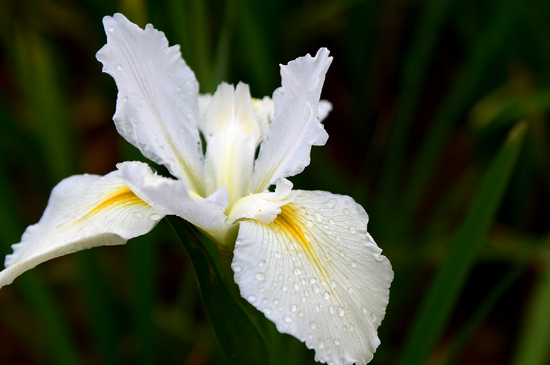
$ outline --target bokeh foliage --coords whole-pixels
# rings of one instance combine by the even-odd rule
[[[202,92],[213,92],[220,81],[249,83],[254,97],[269,95],[279,86],[278,65],[326,45],[334,57],[322,95],[335,106],[325,125],[330,137],[327,146],[313,149],[311,166],[292,180],[297,188],[326,190],[354,197],[370,214],[369,229],[396,270],[387,314],[379,332],[382,342],[372,364],[482,364],[543,365],[550,361],[550,134],[548,124],[550,95],[550,2],[531,0],[322,0],[318,1],[186,0],[1,0],[0,7],[0,255],[6,255],[28,225],[39,220],[52,187],[66,176],[83,173],[107,174],[120,161],[142,159],[141,154],[117,135],[111,119],[115,109],[116,87],[93,56],[106,41],[100,18],[119,11],[141,26],[149,22],[165,32],[171,44],[180,44],[183,56],[196,73]],[[99,248],[50,261],[18,278],[12,285],[0,290],[0,358],[3,363],[32,364],[231,364],[220,347],[230,343],[250,344],[244,329],[209,324],[193,268],[170,225],[163,221],[153,232],[122,247]],[[314,364],[313,353],[291,337],[279,334],[263,316],[240,302],[261,329],[272,364]],[[208,263],[219,258],[193,260],[199,275]],[[232,337],[218,340],[212,329]]]

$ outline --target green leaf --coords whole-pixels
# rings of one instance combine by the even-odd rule
[[[503,146],[482,179],[476,196],[466,218],[450,244],[448,254],[434,280],[415,319],[400,362],[403,365],[414,365],[423,363],[443,331],[474,262],[479,249],[482,245],[486,233],[496,213],[516,162],[526,134],[527,126],[525,122],[519,122],[510,132]]]
[[[230,364],[234,365],[269,364],[269,356],[265,342],[259,330],[243,308],[230,293],[217,267],[207,249],[198,236],[194,228],[188,223],[182,220],[169,218],[168,221],[184,247],[194,267],[206,312],[221,348]]]
[[[512,364],[517,365],[541,365],[548,364],[550,357],[550,311],[547,309],[550,308],[550,260],[549,251],[546,250],[542,258],[542,271],[533,293],[533,297],[527,311],[524,326],[522,333],[519,339],[519,344]],[[548,236],[545,243],[548,248],[550,245],[550,236]]]

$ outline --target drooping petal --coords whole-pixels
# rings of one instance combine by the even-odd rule
[[[103,177],[95,175],[81,175],[69,177],[60,182],[53,190],[43,216],[37,224],[28,227],[22,237],[21,242],[12,246],[14,252],[6,257],[5,263],[6,269],[0,272],[0,286],[10,284],[15,277],[43,262],[63,255],[97,246],[124,244],[128,239],[148,233],[164,215],[137,197],[123,182],[118,171],[114,171]]]
[[[185,182],[188,189],[200,195],[204,194],[202,183],[202,152],[197,128],[198,110],[198,91],[199,87],[194,74],[181,57],[178,45],[170,47],[163,33],[153,28],[150,24],[143,30],[120,14],[116,14],[112,17],[105,17],[103,21],[107,37],[107,43],[97,54],[97,59],[103,63],[103,70],[114,78],[118,87],[117,107],[114,119],[118,131],[127,140],[139,149],[148,158],[167,167],[173,175]]]
[[[328,113],[326,104],[322,104],[320,114],[319,105],[320,96],[326,72],[332,60],[327,49],[321,48],[315,57],[307,55],[290,62],[285,66],[281,65],[282,86],[274,92],[273,98],[274,106],[274,118],[261,145],[258,158],[255,163],[252,179],[253,192],[261,192],[280,178],[296,175],[302,171],[310,162],[310,151],[312,145],[325,145],[328,136],[320,121],[322,115]]]
[[[242,296],[274,322],[280,332],[290,334],[305,342],[307,347],[315,349],[317,361],[340,365],[365,364],[370,361],[380,341],[377,336],[377,329],[384,316],[389,297],[389,287],[393,277],[391,266],[367,231],[368,217],[364,210],[349,197],[319,191],[315,192],[300,191],[299,195],[290,203],[282,207],[282,213],[269,225],[255,220],[241,220],[232,266]]]
[[[147,164],[139,162],[125,162],[117,165],[122,178],[131,190],[140,198],[159,211],[167,215],[176,215],[190,222],[208,234],[219,243],[224,244],[227,239],[226,235],[231,231],[231,227],[225,223],[226,217],[224,213],[228,205],[228,196],[227,189],[223,187],[204,199],[193,193],[188,191],[182,181],[167,178],[154,174]]]
[[[260,140],[260,127],[253,106],[248,86],[240,82],[236,88],[223,82],[218,87],[200,121],[199,126],[207,142],[205,165],[205,177],[206,195],[210,194],[223,186],[227,187],[229,194],[229,201],[231,205],[243,196],[248,195],[256,148]]]

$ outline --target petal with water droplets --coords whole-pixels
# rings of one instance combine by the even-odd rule
[[[117,105],[114,120],[120,134],[142,152],[148,158],[167,167],[173,175],[184,181],[188,189],[204,197],[202,182],[202,152],[197,128],[198,110],[198,94],[199,86],[194,74],[181,57],[179,46],[168,47],[168,42],[163,33],[155,29],[149,24],[143,29],[132,23],[121,14],[116,14],[112,17],[105,17],[103,21],[107,37],[107,43],[97,54],[97,59],[103,63],[103,71],[109,74],[115,79],[118,89]]]
[[[389,297],[389,287],[393,277],[391,266],[367,231],[368,217],[364,210],[349,197],[318,191],[314,192],[298,191],[299,195],[289,203],[281,207],[281,212],[274,221],[268,224],[252,219],[246,219],[241,222],[232,265],[242,296],[274,322],[280,332],[290,334],[305,342],[307,347],[315,349],[317,361],[342,365],[365,364],[370,361],[379,343],[377,329],[384,316]]]
[[[15,277],[43,262],[63,255],[97,246],[124,244],[128,239],[145,234],[151,230],[163,216],[163,215],[136,196],[124,183],[118,170],[103,177],[95,175],[78,175],[62,180],[53,190],[43,216],[37,224],[28,227],[24,233],[20,243],[12,245],[14,252],[6,257],[5,263],[6,269],[0,272],[0,286],[10,284]]]
[[[282,86],[274,92],[273,98],[274,110],[273,120],[268,129],[266,137],[261,145],[258,158],[255,163],[252,179],[253,193],[261,192],[270,185],[282,178],[299,174],[310,162],[310,151],[312,145],[325,145],[328,136],[321,123],[321,117],[326,115],[330,109],[330,103],[323,102],[320,106],[320,96],[326,72],[332,60],[326,48],[321,48],[315,56],[306,55],[281,66]]]

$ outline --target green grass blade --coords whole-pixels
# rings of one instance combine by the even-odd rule
[[[453,0],[432,0],[427,2],[427,7],[416,31],[411,49],[405,56],[404,68],[400,84],[400,93],[396,109],[392,136],[389,142],[388,152],[382,175],[382,190],[380,196],[386,206],[388,197],[395,193],[400,179],[399,173],[402,169],[403,158],[406,150],[412,120],[426,73],[437,41],[441,32],[440,31]]]
[[[495,11],[484,32],[477,37],[464,70],[458,76],[432,123],[432,127],[426,136],[414,165],[409,183],[406,188],[405,196],[403,200],[406,205],[403,211],[406,217],[411,217],[414,209],[418,206],[441,151],[447,140],[453,124],[471,100],[476,88],[497,51],[504,45],[516,19],[515,0],[504,0]]]
[[[266,345],[263,338],[258,329],[246,312],[228,290],[220,273],[209,253],[190,224],[178,219],[167,219],[184,247],[193,265],[200,289],[203,302],[206,312],[218,341],[229,363],[233,365],[269,364],[269,358]]]
[[[541,274],[535,288],[531,302],[527,310],[524,326],[514,358],[513,365],[544,365],[549,363],[550,357],[550,258],[548,248],[550,245],[550,235],[546,240],[546,249],[542,258],[543,263]]]
[[[416,317],[399,364],[404,365],[418,365],[424,362],[443,331],[473,264],[477,253],[483,242],[484,237],[491,223],[499,205],[515,165],[525,137],[527,126],[525,122],[519,122],[511,131],[503,146],[485,174],[481,182],[475,198],[465,220],[451,242],[447,256],[433,281]]]

